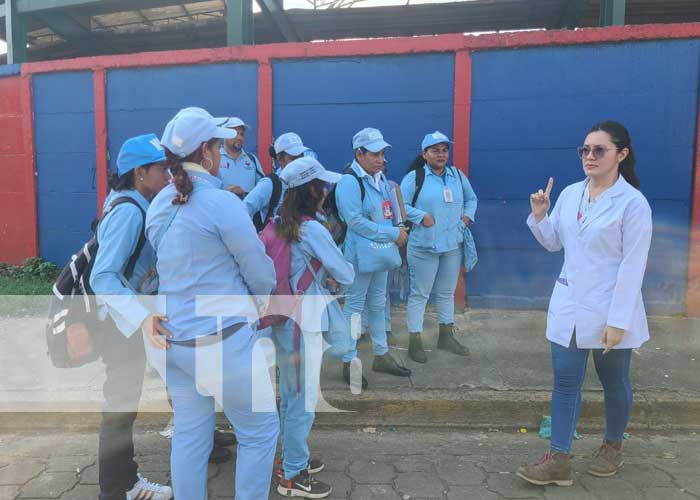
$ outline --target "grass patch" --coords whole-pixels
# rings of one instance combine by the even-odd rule
[[[37,258],[29,258],[19,266],[0,263],[0,315],[16,317],[30,315],[43,314],[47,312],[49,298],[52,293],[52,285],[61,270],[54,265]]]

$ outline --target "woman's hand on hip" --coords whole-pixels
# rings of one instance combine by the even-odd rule
[[[167,340],[172,338],[172,335],[161,323],[169,320],[163,315],[153,314],[146,317],[142,323],[141,328],[144,336],[149,344],[153,347],[160,349],[167,349],[169,346]]]

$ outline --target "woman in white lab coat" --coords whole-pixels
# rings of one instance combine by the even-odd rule
[[[572,484],[571,447],[580,409],[581,393],[589,351],[593,353],[596,371],[604,390],[606,422],[605,439],[588,468],[590,474],[601,477],[613,476],[622,464],[622,440],[631,412],[633,395],[630,379],[631,349],[639,347],[650,338],[641,290],[652,233],[651,208],[639,189],[639,181],[634,171],[635,159],[628,130],[618,122],[606,121],[593,126],[579,151],[586,180],[565,187],[548,216],[553,179],[549,179],[546,189],[531,194],[531,211],[527,223],[538,242],[549,251],[554,252],[564,249],[565,263],[555,283],[549,306],[546,335],[551,345],[554,382],[552,394],[552,431],[550,449],[539,462],[518,468],[517,475],[537,485],[554,484],[567,486]]]

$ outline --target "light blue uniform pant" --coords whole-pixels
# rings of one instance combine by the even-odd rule
[[[410,280],[410,292],[407,307],[407,325],[409,333],[418,333],[423,331],[424,312],[432,290],[435,294],[435,298],[439,323],[444,324],[454,323],[454,295],[459,276],[462,259],[462,246],[454,250],[442,253],[438,253],[424,250],[408,245],[407,256]]]
[[[368,320],[368,327],[373,346],[373,355],[383,355],[388,351],[386,335],[384,314],[385,310],[388,273],[386,271],[370,273],[358,273],[355,267],[356,272],[355,279],[346,294],[344,311],[348,324],[352,324],[352,314],[357,314],[359,319],[365,307]],[[352,349],[342,358],[346,363],[357,357],[356,338],[351,338]]]
[[[300,349],[301,359],[299,386],[297,384],[297,372],[295,364],[294,339],[293,331],[279,331],[273,328],[273,338],[276,348],[276,358],[279,371],[280,419],[283,465],[285,479],[291,479],[307,468],[310,455],[307,439],[314,421],[316,407],[318,402],[323,338],[321,333],[304,332]]]
[[[386,301],[384,314],[385,322],[385,331],[390,333],[392,329],[391,322],[391,300],[389,287],[387,285],[386,297]],[[365,306],[365,309],[362,314],[362,327],[361,332],[368,332],[368,320]],[[391,279],[391,275],[394,271],[388,271],[388,281],[392,280]]]
[[[263,350],[254,349],[257,335],[246,325],[223,341],[195,347],[172,344],[166,355],[166,381],[174,409],[174,433],[172,441],[171,460],[172,480],[175,498],[190,500],[206,500],[208,460],[213,446],[213,434],[215,423],[215,402],[220,404],[234,428],[238,440],[236,466],[236,500],[268,500],[273,464],[279,430],[279,422],[275,407],[275,399]]]

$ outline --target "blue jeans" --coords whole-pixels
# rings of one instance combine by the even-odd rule
[[[407,256],[410,280],[410,291],[407,308],[407,327],[409,333],[419,333],[423,331],[424,312],[432,290],[434,290],[439,323],[444,324],[454,323],[454,297],[462,262],[462,247],[447,252],[439,253],[428,251],[409,245],[407,251]]]
[[[273,338],[276,349],[276,359],[279,370],[280,420],[283,466],[285,479],[291,479],[307,468],[310,455],[307,440],[313,424],[319,395],[320,374],[323,338],[321,333],[303,332],[300,353],[300,369],[298,382],[295,362],[294,335],[292,331],[281,331],[273,328]]]
[[[554,379],[551,406],[552,419],[551,450],[559,452],[570,453],[580,410],[581,390],[584,381],[590,349],[577,349],[575,333],[568,348],[563,347],[555,343],[551,343],[552,363]],[[596,372],[604,390],[605,416],[606,420],[605,439],[615,442],[621,442],[630,417],[633,399],[633,391],[630,378],[631,349],[615,349],[603,356],[603,349],[592,349]]]
[[[344,313],[350,326],[353,314],[357,314],[358,321],[361,321],[361,315],[366,306],[369,331],[373,346],[373,355],[383,355],[388,352],[384,316],[385,312],[388,271],[369,273],[356,273],[355,280],[347,292],[345,299]],[[343,356],[343,361],[348,362],[357,357],[357,338],[353,337],[351,341],[351,350]]]
[[[165,378],[174,409],[174,433],[172,441],[171,462],[172,480],[175,498],[191,500],[207,500],[208,459],[212,449],[215,420],[215,402],[220,404],[234,428],[238,441],[236,467],[236,500],[264,500],[268,498],[273,464],[279,430],[279,422],[275,406],[275,400],[267,366],[262,351],[255,348],[256,335],[248,326],[244,326],[223,341],[194,347],[173,344],[166,352],[166,371]]]

